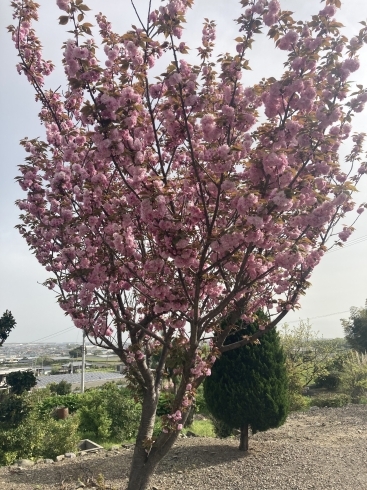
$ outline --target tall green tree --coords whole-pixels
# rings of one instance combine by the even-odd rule
[[[16,322],[11,312],[12,311],[6,310],[0,319],[0,347],[2,346],[7,339],[11,331],[15,326]]]
[[[77,346],[79,347],[74,348],[69,351],[69,356],[72,358],[77,358],[82,357],[82,346]]]
[[[24,371],[16,371],[11,373],[6,376],[7,383],[11,388],[11,393],[15,394],[20,395],[26,391],[28,391],[35,386],[37,382],[36,377],[31,369]]]
[[[359,352],[367,352],[367,299],[364,308],[351,307],[350,312],[350,318],[341,320],[344,329],[345,337],[347,341],[351,348]]]
[[[285,421],[288,413],[288,382],[285,364],[285,358],[277,330],[271,330],[262,337],[260,342],[224,352],[218,360],[214,363],[211,376],[206,379],[204,385],[204,395],[209,410],[213,416],[231,429],[240,429],[240,441],[239,450],[248,451],[248,443],[249,425],[254,433],[281,426]],[[254,324],[242,328],[228,338],[226,344],[237,342],[246,335],[250,335],[259,328]]]

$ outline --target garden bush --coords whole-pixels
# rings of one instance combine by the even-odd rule
[[[57,407],[62,406],[68,408],[69,413],[73,413],[77,411],[82,406],[83,402],[82,395],[73,393],[75,394],[60,395],[62,396],[56,395],[49,396],[38,403],[38,409],[40,414],[44,415],[53,411]]]
[[[114,383],[106,383],[102,388],[89,390],[82,396],[83,402],[78,412],[80,416],[80,431],[95,437],[101,440],[107,439],[111,437],[123,441],[135,437],[137,433],[141,410],[141,405],[136,403],[128,389],[121,389]]]
[[[57,455],[63,454],[66,452],[76,452],[78,448],[78,444],[80,440],[79,427],[79,417],[77,413],[64,420],[57,420],[50,418],[47,420],[46,429],[46,436],[43,442],[42,457],[47,458],[55,459]]]
[[[2,429],[13,428],[17,426],[26,418],[29,413],[31,409],[31,403],[29,399],[26,395],[22,395],[2,393],[0,395],[0,430]]]
[[[83,397],[83,404],[78,411],[80,421],[79,430],[89,437],[94,437],[100,440],[105,440],[111,437],[111,429],[112,421],[107,412],[107,405],[106,401],[103,397],[100,390],[92,390],[85,393]]]
[[[36,410],[33,410],[23,422],[15,428],[2,431],[0,439],[0,465],[8,465],[21,458],[34,459],[45,457],[54,458],[59,454],[76,450],[79,438],[78,431],[78,422],[77,417],[69,417],[67,420],[57,421],[49,416],[44,417],[40,417]]]
[[[360,354],[356,352],[351,352],[348,356],[347,360],[344,363],[344,370],[341,377],[341,391],[349,395],[351,398],[352,403],[360,403],[361,399],[367,394],[367,354]]]
[[[205,400],[204,395],[204,390],[203,385],[200,385],[196,392],[195,399],[195,413],[199,413],[205,416],[209,416],[210,413]]]
[[[78,441],[85,436],[102,441],[110,439],[123,441],[132,439],[137,433],[141,410],[141,405],[135,401],[129,389],[119,387],[114,383],[107,383],[103,387],[89,390],[82,394],[50,395],[50,390],[42,390],[32,393],[27,393],[20,396],[12,394],[5,394],[1,396],[0,411],[0,465],[7,465],[20,458],[38,458],[42,457],[53,458],[59,454],[76,450]],[[64,420],[57,420],[53,417],[54,409],[59,406],[66,406],[72,415]],[[161,426],[157,424],[156,433],[161,432]]]
[[[140,403],[136,402],[133,397],[131,391],[126,388],[118,387],[115,383],[111,382],[105,384],[100,390],[106,402],[106,406],[108,416],[111,420],[111,425],[110,429],[112,437],[122,441],[131,439],[136,437],[140,420],[141,412],[141,407]]]
[[[297,411],[306,410],[310,405],[310,398],[306,396],[304,396],[296,392],[289,392],[289,407],[290,411]]]
[[[348,394],[340,393],[338,394],[326,394],[311,398],[311,405],[321,407],[319,408],[326,407],[341,407],[346,405],[351,402],[351,398]]]
[[[347,363],[350,356],[346,353],[341,353],[331,358],[325,365],[324,372],[321,372],[315,379],[315,386],[318,388],[324,388],[331,391],[335,391],[341,387],[345,363]]]
[[[317,377],[315,381],[315,386],[318,388],[324,388],[328,390],[333,391],[337,390],[340,386],[341,384],[342,372],[340,371],[331,371]]]
[[[51,392],[57,395],[66,395],[71,393],[72,385],[72,384],[64,380],[62,380],[58,383],[54,382],[48,385]]]

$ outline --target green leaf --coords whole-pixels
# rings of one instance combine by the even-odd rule
[[[78,6],[79,10],[87,11],[91,10],[89,7],[83,4],[82,4]]]

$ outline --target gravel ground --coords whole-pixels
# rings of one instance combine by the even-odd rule
[[[218,488],[222,490],[304,490],[308,489],[367,490],[367,405],[349,405],[342,408],[319,409],[290,415],[285,425],[278,429],[256,434],[250,440],[250,451],[246,454],[239,452],[237,448],[238,441],[231,439],[224,440],[196,437],[180,439],[158,469],[152,484],[157,490],[212,490]],[[18,473],[13,466],[0,468],[0,490],[42,490],[46,489],[73,490],[77,488],[79,479],[90,489],[101,473],[105,478],[105,485],[98,488],[124,490],[132,449],[120,448],[118,450],[104,451],[98,454],[79,457],[75,459],[51,464],[39,463]]]

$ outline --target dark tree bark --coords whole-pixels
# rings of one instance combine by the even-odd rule
[[[151,479],[154,474],[157,467],[162,460],[172,447],[178,436],[178,432],[174,433],[173,432],[165,436],[160,436],[162,443],[156,445],[149,454],[142,458],[141,455],[137,455],[134,453],[127,490],[148,490]]]
[[[151,479],[157,467],[172,447],[176,440],[179,434],[178,431],[166,434],[162,433],[150,451],[144,448],[142,440],[138,444],[138,438],[136,443],[130,472],[127,490],[148,490]]]
[[[153,403],[151,396],[145,395],[142,408],[142,415],[140,427],[136,441],[130,472],[128,486],[126,490],[148,490],[151,479],[158,465],[170,450],[178,437],[180,431],[171,431],[167,433],[161,433],[158,438],[150,448],[149,443],[151,439],[153,434],[154,424],[156,417],[156,407],[158,400],[159,392]],[[182,419],[182,423],[185,423],[188,413],[184,413]]]
[[[246,424],[240,428],[240,441],[239,450],[244,451],[248,451],[249,445],[248,447],[248,442],[249,438],[248,435],[249,431],[249,427],[248,424]]]

